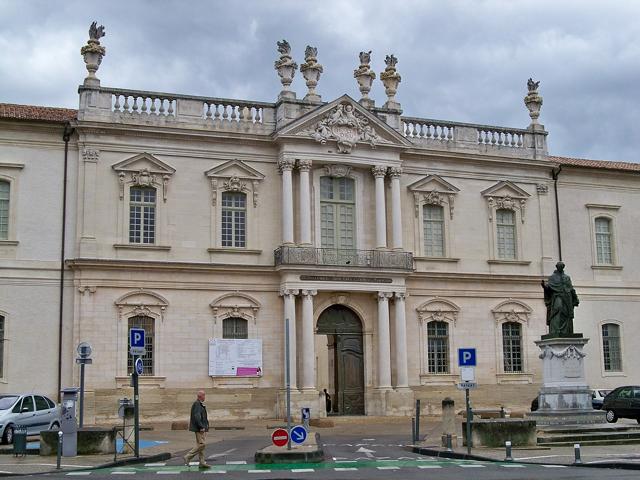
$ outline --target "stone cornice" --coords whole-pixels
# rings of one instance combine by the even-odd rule
[[[264,274],[265,273],[273,273],[275,268],[271,265],[247,265],[215,263],[183,262],[143,260],[107,259],[78,258],[66,260],[66,265],[72,270],[95,269],[108,269],[113,270],[124,269],[149,270],[184,271],[219,271],[228,272],[231,267],[236,272]]]

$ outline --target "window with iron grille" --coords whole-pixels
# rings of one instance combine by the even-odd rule
[[[612,237],[611,220],[604,217],[595,218],[596,251],[597,264],[613,265],[612,244]]]
[[[496,212],[497,244],[497,253],[499,259],[512,260],[516,259],[516,235],[515,214],[512,210],[502,209],[498,209]]]
[[[8,181],[0,181],[0,240],[7,240],[9,231],[9,217],[10,185]]]
[[[128,329],[135,328],[141,328],[145,330],[145,353],[142,357],[143,367],[143,371],[142,375],[154,376],[154,319],[147,316],[135,316],[128,319]],[[126,354],[127,354],[127,371],[129,375],[133,372],[133,357],[129,354],[130,346],[129,330],[127,333],[128,342]]]
[[[620,329],[619,325],[610,323],[602,325],[603,357],[605,371],[610,372],[622,371],[621,358]]]
[[[4,354],[5,332],[5,317],[0,315],[0,378],[4,378]]]
[[[156,216],[156,192],[155,188],[149,187],[132,187],[130,190],[130,208],[129,231],[129,243],[151,244],[155,244]]]
[[[223,339],[248,339],[248,322],[246,319],[234,317],[223,319]]]
[[[522,329],[521,324],[514,322],[507,322],[502,324],[503,355],[504,361],[504,373],[519,373],[523,371],[522,352]]]
[[[221,227],[222,235],[222,247],[236,247],[241,248],[246,247],[246,220],[247,216],[246,207],[246,194],[239,192],[222,192],[222,223]]]
[[[448,323],[440,321],[432,321],[427,323],[427,340],[428,362],[428,373],[433,374],[449,374],[449,348]]]
[[[427,204],[423,206],[423,217],[424,239],[425,255],[429,257],[442,257],[445,255],[444,240],[444,210],[442,206]]]
[[[321,225],[321,246],[326,248],[349,249],[355,248],[355,183],[353,179],[342,177],[337,178],[331,177],[320,177],[320,203]]]

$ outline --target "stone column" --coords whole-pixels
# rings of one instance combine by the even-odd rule
[[[300,195],[300,204],[299,208],[300,222],[300,243],[303,245],[311,245],[311,212],[310,189],[310,171],[312,163],[310,160],[299,160],[298,165],[300,175],[299,179]]]
[[[392,249],[403,250],[402,225],[401,200],[400,177],[402,173],[401,167],[391,167],[390,170],[391,179],[392,197],[391,201],[392,205]]]
[[[396,367],[397,377],[396,388],[408,388],[408,371],[407,352],[405,302],[405,294],[397,292],[395,294],[395,345]]]
[[[387,248],[386,235],[386,210],[385,203],[384,180],[386,173],[387,167],[381,166],[372,166],[372,172],[375,178],[375,196],[376,202],[375,206],[376,220],[376,248]]]
[[[294,161],[289,159],[283,159],[278,161],[278,167],[282,177],[282,240],[283,244],[294,244],[293,221],[293,197],[292,174],[292,170],[294,166]]]
[[[378,379],[377,388],[386,389],[391,389],[391,384],[390,346],[389,315],[389,303],[388,301],[392,294],[388,292],[378,292],[378,330],[377,334],[378,346]]]
[[[96,198],[97,166],[100,156],[100,151],[88,148],[84,148],[82,152],[84,174],[83,183],[83,202],[82,231],[80,241],[80,249],[83,256],[88,257],[97,255],[97,250],[95,233],[96,217]],[[126,224],[122,220],[119,224]]]
[[[315,390],[315,359],[314,336],[313,299],[318,292],[314,290],[302,290],[302,346],[303,352],[302,359],[303,363],[302,368],[302,389],[309,390]]]
[[[298,290],[283,289],[280,294],[284,297],[284,319],[289,319],[289,338],[290,354],[289,358],[290,372],[290,383],[292,391],[297,389],[297,382],[296,361],[297,357],[296,350],[296,308],[295,301]],[[283,388],[286,388],[286,352],[284,355]],[[283,333],[287,330],[283,325]]]

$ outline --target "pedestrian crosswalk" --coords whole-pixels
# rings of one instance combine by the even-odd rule
[[[281,472],[286,471],[297,474],[310,474],[323,471],[352,472],[369,469],[381,471],[395,471],[411,469],[421,470],[440,469],[483,469],[492,468],[496,469],[525,468],[531,469],[542,468],[567,468],[563,465],[527,464],[512,462],[487,462],[425,458],[402,457],[401,459],[393,459],[383,460],[373,459],[364,461],[350,460],[340,460],[309,464],[277,464],[271,465],[249,464],[245,461],[228,461],[224,464],[215,465],[208,469],[200,469],[196,466],[173,465],[161,462],[146,464],[142,466],[133,466],[85,471],[75,471],[67,473],[68,476],[109,475],[122,476],[140,474],[177,475],[188,472],[217,476],[236,473],[246,475],[250,478],[262,474]]]

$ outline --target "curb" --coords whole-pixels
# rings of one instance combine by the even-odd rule
[[[315,435],[317,450],[305,452],[301,452],[285,451],[273,453],[264,453],[260,451],[256,452],[254,456],[254,460],[256,464],[262,464],[266,465],[271,464],[296,463],[318,463],[324,461],[324,453],[323,446],[321,442],[320,434],[316,432]]]
[[[50,474],[64,474],[70,471],[86,471],[107,468],[113,468],[121,466],[132,465],[143,463],[153,463],[168,460],[173,457],[170,452],[159,453],[159,454],[129,458],[85,468],[79,468],[71,470],[66,469],[44,471],[42,472],[20,473],[0,473],[0,477],[7,477],[26,476]]]
[[[512,462],[508,462],[490,457],[487,457],[479,455],[462,453],[453,451],[449,452],[435,448],[421,447],[412,446],[412,453],[440,458],[445,458],[463,460],[472,460],[499,463],[518,463],[530,465],[540,465],[540,462],[536,462],[520,461],[516,459]],[[612,469],[635,470],[640,470],[640,464],[612,462],[603,462],[598,464],[592,463],[568,464],[546,463],[552,465],[560,465],[570,467],[593,468]]]

